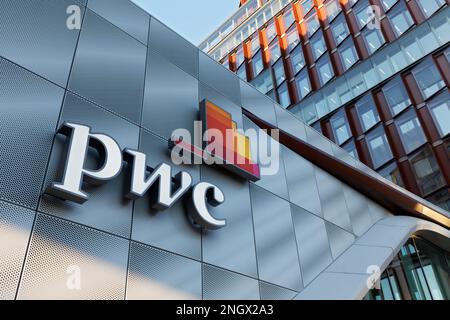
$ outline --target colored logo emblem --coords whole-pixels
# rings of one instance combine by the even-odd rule
[[[238,130],[236,122],[232,120],[232,115],[208,100],[203,100],[200,106],[200,114],[202,122],[203,140],[203,144],[202,148],[182,140],[171,141],[171,147],[177,146],[185,152],[189,153],[197,159],[201,158],[206,164],[218,164],[238,175],[248,180],[255,181],[260,180],[260,168],[258,164],[252,160],[250,139]]]

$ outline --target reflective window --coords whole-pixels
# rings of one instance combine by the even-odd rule
[[[336,143],[340,145],[346,141],[351,137],[351,133],[346,116],[344,110],[342,110],[334,114],[330,119],[330,123]]]
[[[404,185],[397,164],[394,162],[387,166],[382,169],[378,171],[379,174],[388,180],[394,183],[399,186],[404,187]]]
[[[389,20],[390,20],[397,37],[401,35],[411,27],[414,23],[412,18],[404,2],[403,1],[399,3],[388,13]]]
[[[358,56],[352,39],[348,38],[342,45],[338,47],[338,50],[345,69],[346,70],[348,69],[355,64],[358,60]]]
[[[252,53],[253,53],[257,52],[260,48],[261,47],[260,44],[259,38],[257,34],[255,35],[254,35],[251,41],[251,47]]]
[[[447,136],[450,132],[450,92],[446,91],[434,98],[428,105],[428,106],[431,111],[434,120],[437,126],[442,137]]]
[[[279,102],[283,107],[287,108],[291,103],[288,90],[287,84],[285,81],[278,89],[278,94]]]
[[[385,11],[387,11],[399,0],[383,0],[381,1],[383,6],[383,7]]]
[[[328,20],[329,21],[331,22],[341,11],[342,10],[340,5],[339,0],[330,0],[325,4]]]
[[[313,0],[305,0],[301,1],[301,4],[303,8],[305,13],[307,13],[311,8],[312,10],[313,4]]]
[[[385,97],[390,108],[392,115],[394,116],[398,114],[409,106],[411,105],[411,101],[404,86],[403,82],[399,76],[384,86],[382,90]]]
[[[419,5],[422,11],[426,17],[429,17],[434,13],[441,7],[445,4],[445,0],[417,0],[417,2]]]
[[[360,0],[356,6],[354,8],[354,12],[356,16],[358,24],[359,24],[361,30],[370,20],[370,16],[369,15],[370,11],[369,8],[370,4],[368,0]]]
[[[355,144],[353,140],[351,140],[342,146],[342,148],[348,152],[353,158],[358,159],[360,159],[359,158]]]
[[[427,200],[437,205],[445,210],[450,211],[450,189],[445,189],[439,191],[435,193],[431,196],[427,198]]]
[[[410,110],[403,114],[395,120],[400,136],[406,151],[408,153],[414,150],[425,143],[426,139],[421,126],[414,109],[410,109]]]
[[[307,70],[306,69],[301,72],[295,77],[296,81],[297,88],[300,100],[301,99],[303,99],[311,90],[311,88],[308,76]]]
[[[281,84],[286,78],[285,73],[283,62],[281,59],[274,65],[274,67],[273,68],[275,77],[275,81],[277,85]]]
[[[435,158],[432,152],[428,146],[418,152],[414,155],[410,157],[410,161],[412,165],[416,178],[416,180],[423,194],[429,194],[434,191],[445,185],[445,182],[440,171]]]
[[[384,164],[393,158],[391,150],[383,127],[380,126],[373,130],[367,135],[366,139],[370,154],[375,168],[377,168]]]
[[[285,27],[288,28],[294,23],[295,19],[292,8],[286,12],[284,14],[284,19]]]
[[[273,63],[277,61],[281,56],[281,51],[279,46],[278,39],[275,40],[269,45],[269,49],[271,54],[271,62]]]
[[[440,74],[432,59],[430,58],[425,61],[415,68],[413,69],[412,73],[421,91],[423,98],[427,99],[444,87],[445,87],[445,83],[442,79]]]
[[[230,69],[229,60],[228,56],[226,56],[221,63],[225,68]]]
[[[238,68],[237,72],[237,76],[243,80],[247,81],[246,68],[246,64],[244,63]]]
[[[315,34],[313,38],[311,38],[310,42],[315,60],[318,60],[327,50],[322,31],[317,33],[318,34]]]
[[[256,77],[264,68],[264,67],[261,50],[254,55],[252,59],[253,63],[254,71],[254,76]]]
[[[244,61],[245,60],[244,53],[242,45],[241,45],[236,52],[236,63],[237,67],[241,66],[241,65]]]
[[[373,127],[380,122],[380,118],[378,113],[373,99],[370,93],[356,103],[355,106],[360,122],[364,131],[367,131]]]
[[[362,33],[367,47],[370,54],[372,54],[380,48],[385,42],[384,38],[380,30],[375,28],[371,30],[371,29],[366,28]]]
[[[328,55],[324,55],[318,62],[316,66],[319,76],[320,81],[322,86],[332,79],[334,77],[334,73],[331,64],[330,60]]]
[[[266,32],[267,38],[269,42],[273,40],[277,34],[276,32],[276,28],[274,23],[273,22],[266,28]]]
[[[258,90],[264,94],[266,94],[271,90],[273,89],[273,83],[272,79],[271,70],[270,69],[266,69],[265,71],[260,74],[255,78],[251,81],[251,84],[255,86]]]
[[[302,49],[301,46],[299,46],[293,50],[290,56],[291,56],[291,60],[293,65],[294,71],[294,73],[298,73],[305,65],[305,62]]]
[[[294,27],[290,29],[287,33],[288,46],[288,50],[291,51],[300,41],[299,35],[296,27],[294,25]]]
[[[338,45],[349,35],[349,31],[345,19],[346,18],[342,15],[337,19],[330,25],[335,41],[336,41],[336,45]]]
[[[319,20],[316,13],[314,13],[305,19],[307,30],[307,32],[310,38],[319,28],[320,26]]]

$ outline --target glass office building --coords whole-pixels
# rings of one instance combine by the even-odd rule
[[[262,92],[268,95],[301,119],[347,150],[350,154],[398,185],[448,210],[450,206],[449,126],[450,112],[450,51],[449,44],[450,24],[449,1],[443,0],[271,0],[249,0],[244,2],[236,13],[216,30],[199,47]]]
[[[418,60],[413,64],[386,45],[336,79],[331,75],[337,55],[326,50],[328,44],[315,44],[319,60],[312,68],[309,60],[298,59],[298,82],[283,73],[286,51],[275,49],[279,42],[267,41],[273,53],[281,55],[276,72],[282,99],[290,99],[292,87],[299,84],[305,97],[292,111],[298,110],[317,97],[326,99],[307,110],[337,102],[335,112],[304,120],[270,98],[146,12],[128,0],[0,0],[0,299],[266,299],[449,299],[450,212],[399,186],[415,182],[422,194],[445,200],[445,176],[439,151],[445,148],[448,104],[444,64],[448,61],[443,42],[448,42],[447,8],[439,9],[439,2],[427,7],[429,19],[399,37],[398,42],[409,40],[410,51]],[[245,141],[245,148],[232,150],[259,156],[252,164],[260,173],[249,177],[233,166],[226,168],[212,163],[176,164],[168,145],[179,128],[195,137],[197,121],[206,119],[208,127],[256,130],[259,135],[232,135]],[[380,69],[389,72],[393,60],[403,63],[405,74],[379,80]],[[353,72],[362,72],[360,97],[355,97],[356,89],[340,91],[351,82]],[[266,50],[252,59],[259,74],[268,73]],[[307,124],[319,120],[333,133],[335,143]],[[264,8],[247,3],[241,7],[249,17]],[[388,49],[383,69],[363,68],[377,61]],[[356,159],[365,143],[370,167]],[[313,16],[308,22],[318,32],[326,33]],[[438,131],[433,133],[421,120],[428,117]],[[385,105],[394,111],[389,120],[379,107]],[[417,179],[404,175],[405,166],[417,172]],[[231,29],[250,20],[236,16]],[[307,89],[318,81],[328,83],[320,90]],[[408,89],[413,83],[422,89],[414,97]],[[301,42],[291,50],[302,53],[308,43]],[[378,35],[362,30],[361,34],[376,42]],[[396,133],[401,150],[388,143]],[[297,13],[285,18],[293,24],[299,19]],[[337,7],[336,21],[342,21],[343,11]],[[205,111],[205,105],[214,106],[214,116]],[[348,41],[342,36],[342,48],[351,48]],[[304,8],[316,8],[317,4],[303,2]],[[351,51],[342,50],[350,62]],[[359,124],[360,135],[355,135],[355,124]],[[340,104],[347,98],[351,106]]]

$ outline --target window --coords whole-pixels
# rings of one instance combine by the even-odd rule
[[[387,12],[398,0],[383,0],[381,1],[385,11]]]
[[[237,73],[238,77],[242,79],[243,80],[247,81],[246,70],[246,64],[244,63],[238,68]]]
[[[358,60],[358,58],[356,50],[352,39],[350,38],[349,38],[340,46],[338,48],[339,53],[345,69],[346,70],[353,66]]]
[[[371,30],[367,28],[363,32],[363,36],[367,47],[370,54],[372,54],[376,51],[383,45],[385,41],[383,36],[380,30],[375,28]]]
[[[341,11],[341,9],[340,5],[339,0],[330,0],[325,4],[328,20],[330,23]]]
[[[384,164],[393,158],[392,154],[386,135],[382,126],[379,126],[374,130],[369,133],[366,138],[367,139],[367,143],[374,167],[377,168]]]
[[[404,187],[404,185],[401,177],[400,172],[395,161],[384,168],[378,171],[379,174],[388,180],[389,180],[399,186]]]
[[[425,143],[426,141],[421,125],[417,117],[414,109],[410,109],[410,110],[395,120],[398,129],[400,134],[401,139],[405,148],[406,152],[409,153]]]
[[[260,48],[261,47],[260,44],[259,38],[257,34],[255,35],[254,35],[251,41],[251,47],[252,53],[256,53]]]
[[[287,33],[288,49],[290,51],[292,51],[300,41],[300,40],[297,29],[294,25],[294,27],[290,29]]]
[[[291,9],[284,13],[284,21],[286,28],[288,28],[294,23],[295,19],[292,8]]]
[[[370,129],[380,122],[380,118],[378,113],[372,96],[368,94],[356,103],[355,107],[364,132]]]
[[[274,67],[273,68],[275,77],[275,81],[277,85],[281,84],[286,78],[285,73],[283,62],[281,59],[274,65]]]
[[[370,12],[369,8],[370,4],[369,4],[368,0],[360,0],[353,10],[355,13],[360,29],[361,29],[370,21],[369,12]]]
[[[283,107],[287,108],[290,104],[291,103],[287,86],[287,84],[285,81],[278,89],[278,94],[279,102]]]
[[[252,59],[254,68],[254,77],[256,77],[264,68],[264,66],[262,58],[261,50],[259,50],[253,57]]]
[[[320,25],[319,20],[316,13],[314,13],[305,19],[307,30],[308,36],[310,37],[319,29]]]
[[[450,211],[450,189],[445,189],[439,191],[431,196],[427,198],[427,200],[437,205],[445,210]]]
[[[445,0],[417,0],[417,2],[419,5],[422,11],[426,17],[429,17],[434,13],[441,7],[445,4]]]
[[[278,41],[278,38],[269,45],[269,49],[271,54],[271,62],[273,63],[277,61],[281,56],[281,53]]]
[[[427,99],[445,86],[445,84],[441,77],[441,76],[437,68],[433,62],[431,58],[420,64],[418,67],[413,69],[412,73],[421,91],[423,98]]]
[[[353,158],[358,159],[360,159],[359,158],[355,144],[353,140],[351,140],[342,146],[342,148],[350,154]]]
[[[273,22],[266,28],[266,32],[267,38],[269,42],[273,40],[277,34],[276,31],[275,25]]]
[[[407,93],[400,76],[398,76],[393,80],[389,82],[386,86],[384,86],[382,90],[385,97],[390,108],[392,115],[394,116],[398,114],[409,106],[411,105],[411,101]]]
[[[442,137],[447,136],[450,132],[450,94],[447,90],[432,100],[428,105],[428,106],[431,111],[434,120],[437,126]]]
[[[340,145],[349,139],[351,136],[350,128],[349,128],[347,119],[344,110],[342,110],[334,114],[330,119],[330,123],[336,143]]]
[[[429,147],[428,146],[421,150],[411,157],[411,163],[418,183],[421,190],[424,195],[428,194],[436,190],[445,185],[445,182],[439,169],[436,161]]]
[[[303,8],[305,13],[307,13],[311,8],[312,10],[313,4],[313,0],[303,0],[301,3],[301,4]]]
[[[237,51],[236,54],[236,66],[239,67],[240,67],[242,63],[243,63],[245,58],[244,57],[244,53],[243,48],[244,47],[240,46]]]
[[[225,68],[230,69],[229,61],[229,57],[227,56],[226,56],[221,63]]]
[[[324,39],[323,34],[322,32],[318,32],[318,33],[314,35],[314,36],[311,40],[311,45],[315,61],[319,59],[326,51],[327,50],[326,47]]]
[[[301,72],[295,77],[296,81],[297,88],[300,100],[301,99],[303,99],[311,90],[311,88],[308,76],[307,70],[306,69]]]
[[[291,54],[291,58],[294,70],[294,73],[298,73],[305,65],[305,62],[301,46],[299,46],[293,50]]]
[[[414,23],[412,18],[404,2],[400,2],[388,14],[389,19],[398,38],[401,35],[411,27]]]
[[[271,90],[273,89],[273,84],[272,79],[271,70],[267,69],[264,71],[251,81],[251,84],[255,86],[258,90],[264,94],[266,94]]]
[[[319,61],[317,64],[317,68],[319,76],[320,81],[322,86],[328,82],[334,77],[334,73],[331,65],[330,60],[328,55],[324,55]]]
[[[331,28],[334,38],[336,42],[336,45],[338,45],[349,35],[349,31],[343,15],[342,15],[331,24]]]

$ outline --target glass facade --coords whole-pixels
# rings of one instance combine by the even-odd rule
[[[419,237],[413,237],[402,248],[388,267],[383,273],[380,279],[378,288],[371,290],[365,297],[366,300],[446,300],[450,299],[450,253]]]

